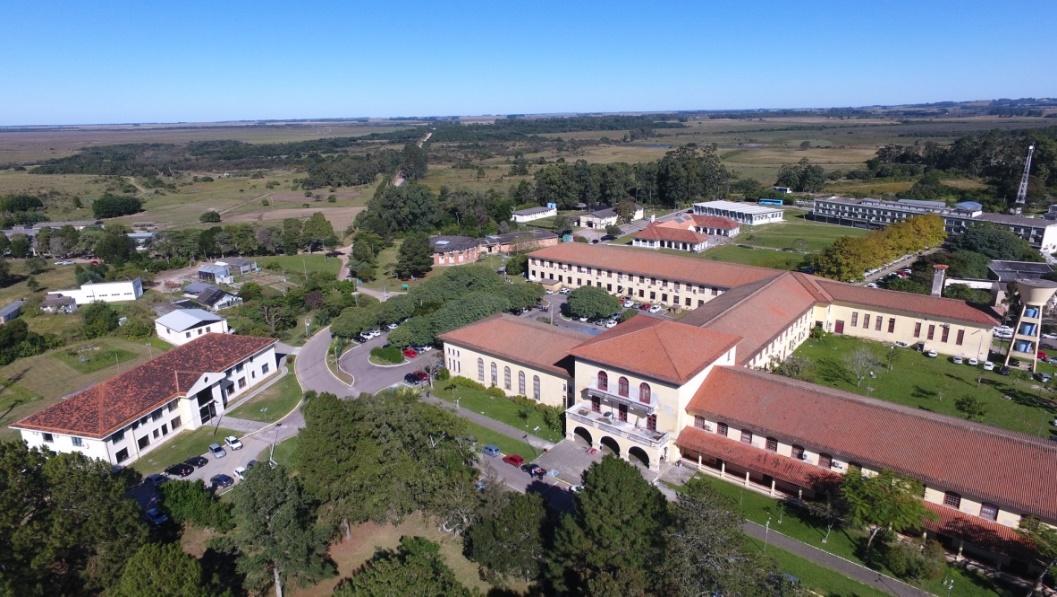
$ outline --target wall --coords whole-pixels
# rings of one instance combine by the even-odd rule
[[[79,289],[63,290],[53,292],[66,296],[73,297],[78,305],[89,304],[93,302],[113,302],[132,301],[138,299],[142,294],[142,286],[139,279],[129,281],[89,284],[82,285]]]
[[[843,334],[888,343],[902,343],[909,345],[923,342],[926,350],[934,350],[940,354],[987,360],[992,339],[991,328],[944,321],[932,318],[896,315],[873,309],[833,304],[823,307],[815,307],[815,320],[824,322],[825,331],[835,332],[837,321],[844,321]],[[942,341],[943,327],[949,327],[948,342]],[[876,319],[879,315],[884,319],[880,330],[876,330]],[[964,332],[962,345],[956,343],[959,330]],[[932,340],[928,340],[929,325],[935,326]],[[895,320],[894,332],[888,332],[890,318]],[[919,338],[914,336],[915,327],[919,322],[921,326]],[[864,327],[867,315],[871,318],[869,328]],[[857,324],[851,325],[854,317]]]
[[[222,319],[220,322],[211,322],[183,332],[172,330],[157,322],[155,325],[156,333],[158,337],[173,345],[178,346],[188,343],[202,335],[208,333],[228,333],[229,329],[227,321]]]
[[[534,400],[533,376],[538,376],[540,380],[540,403],[565,409],[568,392],[568,380],[551,372],[531,367],[520,363],[494,356],[466,347],[446,342],[443,347],[446,367],[453,376],[461,376],[487,386],[492,386],[491,375],[491,365],[495,362],[497,375],[496,384],[507,396],[521,395]],[[479,357],[484,361],[484,379],[479,378],[477,362]],[[505,387],[505,367],[510,367],[510,388]],[[525,387],[522,393],[519,387],[519,373],[525,373]]]

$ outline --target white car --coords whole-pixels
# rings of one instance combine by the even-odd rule
[[[424,353],[431,351],[434,347],[429,345],[425,345],[423,346],[418,346],[414,347],[417,353],[421,354]]]
[[[243,481],[247,470],[247,468],[243,466],[235,467],[233,474],[236,480]]]
[[[654,314],[662,312],[664,308],[660,305],[655,304],[650,307],[648,311]]]
[[[983,369],[987,371],[993,371],[995,366],[993,362],[989,361],[984,361],[983,365]]]
[[[243,446],[242,442],[235,436],[227,436],[223,439],[226,446],[233,450],[240,450]]]
[[[567,287],[562,287],[559,291],[560,294],[566,295],[570,294],[571,290]]]
[[[975,358],[970,358],[967,360],[967,364],[974,367],[979,365],[979,361]]]
[[[963,358],[959,356],[953,356],[952,358],[951,356],[951,361],[955,364],[963,364]]]
[[[391,331],[397,329],[398,325],[397,323],[390,323],[386,325],[386,328]]]
[[[612,328],[614,327],[619,323],[615,320],[611,319],[606,321],[605,320],[604,327],[608,328]]]
[[[628,299],[623,302],[623,307],[626,308],[634,308],[636,304],[633,300]]]
[[[583,322],[588,322],[588,318],[586,317],[580,317],[579,316],[578,321]]]
[[[927,357],[932,358],[936,358],[938,355],[937,351],[933,350],[928,350],[925,354]]]
[[[1014,332],[1013,328],[1006,326],[996,326],[993,331],[993,335],[1000,337],[1012,336]]]

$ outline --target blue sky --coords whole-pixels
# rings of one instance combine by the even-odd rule
[[[1049,1],[780,2],[516,1],[458,2],[160,2],[0,1],[0,125],[198,121],[284,118],[840,106],[1006,97],[1057,96],[1057,3]]]

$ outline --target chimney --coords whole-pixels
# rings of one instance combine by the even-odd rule
[[[937,264],[933,266],[934,272],[932,281],[931,296],[942,296],[946,274],[946,271],[949,266],[944,264]]]

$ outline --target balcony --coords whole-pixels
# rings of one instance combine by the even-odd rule
[[[611,412],[612,416],[606,416],[602,413],[592,411],[590,405],[581,404],[572,407],[566,411],[566,419],[589,425],[607,433],[625,438],[637,443],[656,448],[664,445],[668,442],[669,434],[667,433],[650,430],[617,420],[616,414]]]
[[[650,404],[643,403],[639,401],[639,393],[637,388],[629,388],[629,394],[627,397],[614,393],[609,390],[604,390],[590,385],[584,391],[584,397],[589,400],[595,397],[599,398],[602,403],[606,405],[615,407],[621,405],[626,406],[629,411],[639,414],[648,415],[655,414],[656,408],[655,404],[657,397],[652,395]]]

